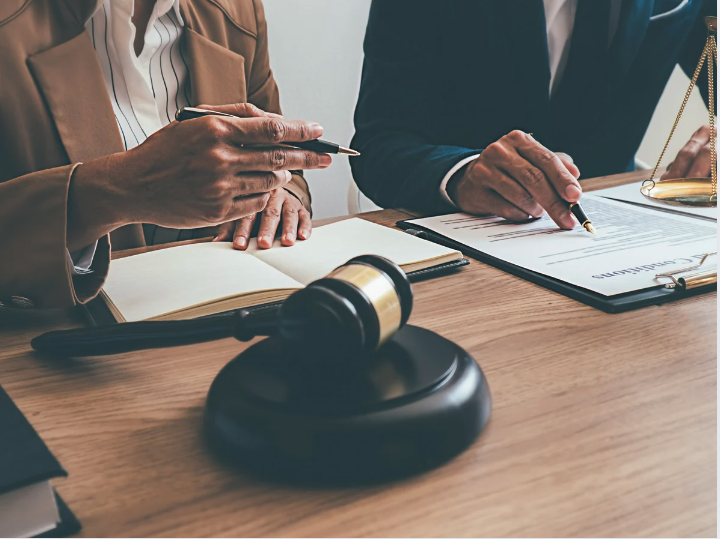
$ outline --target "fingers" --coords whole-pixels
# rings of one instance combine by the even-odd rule
[[[556,156],[558,157],[575,179],[579,179],[580,173],[579,168],[576,166],[572,157],[567,154],[560,152],[556,152]]]
[[[675,159],[668,168],[665,174],[663,174],[663,179],[670,178],[679,178],[688,177],[690,170],[698,157],[703,147],[707,145],[710,139],[710,131],[709,126],[703,126],[695,132],[691,138],[678,153]]]
[[[507,136],[512,136],[511,140],[519,154],[543,173],[559,196],[568,202],[576,202],[582,196],[582,191],[578,182],[555,153],[546,148],[530,136],[520,132],[514,132]],[[532,175],[526,178],[540,187],[542,182],[536,182],[537,178]]]
[[[324,169],[330,166],[332,159],[329,154],[322,154],[306,150],[277,147],[274,148],[258,149],[247,148],[236,154],[230,164],[238,171],[264,171],[297,170]]]
[[[309,239],[312,231],[312,222],[310,213],[302,206],[302,203],[300,203],[300,209],[298,212],[299,219],[298,230],[298,238],[301,240],[305,240]]]
[[[257,214],[252,214],[236,221],[230,224],[234,226],[233,247],[240,250],[246,250],[248,246],[253,226],[257,217]]]
[[[260,248],[267,249],[271,248],[282,216],[283,205],[285,198],[285,191],[280,189],[273,191],[263,212],[261,218],[260,227],[258,233],[258,245]]]
[[[234,227],[234,223],[230,222],[228,223],[224,223],[219,226],[216,236],[214,237],[212,241],[215,242],[227,241],[231,238],[233,229]]]
[[[296,120],[289,120],[279,117],[263,115],[262,117],[233,118],[214,116],[203,118],[208,124],[209,128],[216,132],[228,142],[239,146],[249,144],[275,144],[307,141],[319,138],[323,132],[323,128],[318,123]]]
[[[709,144],[705,144],[699,151],[695,160],[690,167],[686,177],[693,178],[706,178],[711,176],[711,171],[712,167],[711,162],[711,149]]]
[[[483,198],[485,204],[492,209],[491,213],[511,221],[518,222],[528,220],[528,212],[522,210],[494,191],[485,191]]]
[[[522,187],[548,214],[561,228],[569,229],[573,228],[575,223],[570,212],[568,203],[562,198],[558,194],[543,171],[511,149],[506,148],[498,152],[498,168]],[[513,205],[524,204],[523,209],[530,210],[529,203],[523,196],[518,194],[519,198],[508,199]],[[495,189],[496,182],[487,184],[490,188]],[[535,215],[535,212],[528,211],[528,215]],[[561,162],[560,167],[566,168]],[[566,174],[570,174],[565,170]]]
[[[523,220],[527,220],[528,216],[539,218],[544,214],[544,210],[526,189],[512,178],[505,176],[502,180],[493,182],[492,189],[515,207],[521,210],[525,213]]]
[[[262,117],[270,114],[250,103],[237,103],[231,104],[217,106],[203,105],[199,105],[197,108],[225,113],[244,118],[253,117]]]
[[[270,193],[264,193],[243,197],[235,198],[232,203],[231,207],[224,217],[220,221],[224,222],[237,220],[263,211],[270,197]]]
[[[282,171],[256,172],[241,173],[236,175],[227,181],[229,194],[234,198],[256,194],[267,193],[283,187],[292,179],[292,174],[288,171],[284,170]]]

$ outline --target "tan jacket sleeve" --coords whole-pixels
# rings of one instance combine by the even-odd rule
[[[248,102],[253,104],[268,112],[281,113],[278,88],[270,67],[267,33],[267,26],[263,6],[261,0],[253,0],[254,4],[257,23],[257,42],[255,55],[248,85]],[[308,185],[301,171],[294,171],[291,181],[284,188],[299,199],[307,210],[311,213],[311,198]]]
[[[68,189],[75,165],[66,165],[21,176],[0,184],[0,282],[0,302],[8,306],[18,306],[29,300],[26,304],[41,308],[67,307],[90,300],[98,293],[107,274],[110,257],[110,248],[108,236],[99,240],[92,267],[93,272],[87,275],[72,276],[71,261],[67,250],[66,237]]]

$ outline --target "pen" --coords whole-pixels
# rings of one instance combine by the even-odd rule
[[[569,204],[569,209],[571,212],[585,229],[596,237],[596,233],[592,223],[585,213],[581,206],[577,202]]]
[[[275,146],[289,147],[293,147],[321,153],[342,154],[350,156],[360,156],[359,152],[322,139],[317,139],[309,141],[277,144]],[[195,108],[193,107],[185,107],[177,111],[175,117],[177,121],[182,121],[207,116],[213,116],[238,117],[231,114],[221,112]]]

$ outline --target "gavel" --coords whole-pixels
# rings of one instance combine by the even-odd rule
[[[251,473],[283,481],[350,485],[385,481],[427,470],[444,463],[472,444],[490,418],[491,400],[487,382],[477,363],[463,348],[431,331],[407,324],[413,305],[413,292],[407,276],[396,264],[379,256],[358,256],[288,297],[278,309],[242,310],[197,320],[132,322],[106,327],[49,332],[32,340],[33,349],[52,356],[78,356],[101,355],[201,342],[230,337],[246,342],[257,336],[268,336],[242,351],[219,372],[207,393],[203,422],[206,443],[220,459]]]
[[[51,356],[76,357],[115,354],[144,349],[184,345],[231,337],[246,342],[258,336],[271,336],[281,340],[287,353],[320,360],[331,357],[359,358],[378,349],[406,324],[412,311],[413,299],[411,284],[402,269],[391,261],[380,256],[364,255],[352,259],[329,274],[288,297],[280,308],[269,312],[240,310],[195,320],[132,322],[102,327],[52,331],[36,337],[30,344],[37,351]]]

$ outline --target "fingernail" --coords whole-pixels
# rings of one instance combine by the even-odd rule
[[[312,123],[311,125],[310,123],[310,129],[313,140],[321,137],[324,131],[323,127],[316,123]]]
[[[268,244],[272,243],[271,238],[268,236],[262,236],[258,238],[258,242],[261,242],[265,244]]]
[[[292,177],[292,173],[289,171],[284,171],[285,173],[285,179],[286,183],[290,181],[291,181]]]
[[[567,199],[573,201],[577,200],[582,196],[582,191],[575,185],[570,184],[567,188],[566,186],[565,194]]]
[[[303,240],[307,238],[307,234],[304,230],[300,230],[298,233],[298,237]]]
[[[286,234],[288,235],[283,235],[283,241],[287,241],[294,242],[296,238],[294,234]]]
[[[245,248],[247,244],[247,239],[244,237],[240,236],[235,239],[235,245],[240,248]]]
[[[331,156],[327,154],[321,154],[319,157],[319,163],[321,167],[327,167],[331,164],[332,160]]]

